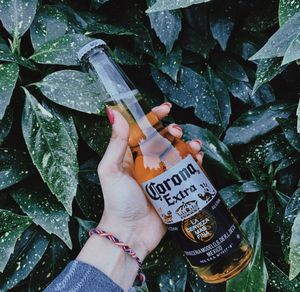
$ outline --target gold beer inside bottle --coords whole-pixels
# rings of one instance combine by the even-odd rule
[[[187,144],[180,139],[172,137],[163,126],[154,113],[149,110],[140,93],[132,86],[130,82],[121,70],[115,65],[107,54],[102,54],[99,50],[98,55],[95,53],[89,57],[89,63],[90,69],[100,81],[100,86],[103,92],[108,93],[106,102],[111,108],[120,112],[127,121],[130,127],[129,146],[132,152],[134,163],[134,178],[141,184],[158,176],[174,166],[190,154]],[[252,249],[247,239],[243,236],[239,245],[230,253],[224,254],[214,261],[205,265],[195,266],[190,263],[194,270],[205,282],[212,283],[221,283],[235,276],[245,268],[251,259]],[[224,212],[229,212],[238,229],[238,223],[222,201],[224,205]],[[184,224],[192,224],[188,217]],[[217,222],[217,224],[222,224],[222,222]]]

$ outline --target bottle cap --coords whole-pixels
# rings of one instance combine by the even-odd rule
[[[84,55],[96,47],[104,45],[106,45],[106,43],[101,39],[97,39],[90,42],[85,45],[78,51],[77,56],[80,61],[81,61]]]

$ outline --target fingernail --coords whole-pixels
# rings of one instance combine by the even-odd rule
[[[175,124],[171,126],[173,127],[171,128],[174,128],[180,131],[182,131],[181,127],[179,125]]]
[[[111,109],[107,106],[106,107],[106,113],[110,123],[111,123],[112,126],[114,123],[114,115]]]
[[[173,105],[169,102],[164,102],[163,105],[167,105],[170,109],[172,106]]]
[[[193,141],[197,143],[201,146],[202,146],[202,144],[201,140],[197,139],[196,139]]]
[[[202,151],[200,151],[199,154],[203,157],[204,156],[204,152]]]

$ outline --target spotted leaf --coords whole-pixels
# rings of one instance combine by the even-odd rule
[[[72,202],[76,193],[77,185],[77,178],[78,168],[76,148],[70,136],[61,121],[44,108],[25,88],[26,97],[22,120],[22,128],[25,141],[33,162],[36,166],[44,180],[52,192],[65,207],[70,215],[72,212]]]
[[[205,154],[206,160],[205,158],[206,163],[210,164],[220,169],[225,176],[230,177],[234,179],[240,179],[239,171],[227,146],[223,143],[212,133],[209,130],[201,128],[191,124],[186,124],[182,126],[184,134],[185,140],[200,139],[203,143],[202,148]]]
[[[116,62],[123,65],[137,65],[135,66],[141,65],[145,65],[145,62],[136,56],[131,52],[130,52],[127,50],[120,47],[115,47],[114,51],[113,52],[113,57]]]
[[[86,27],[86,35],[104,34],[111,35],[120,35],[133,36],[137,36],[137,34],[135,31],[128,29],[125,27],[118,26],[110,24],[98,23],[92,23]]]
[[[47,248],[49,242],[47,237],[43,231],[37,227],[31,224],[31,227],[27,228],[17,242],[13,253],[10,258],[9,262],[7,264],[3,273],[0,277],[0,291],[7,291],[13,288],[30,274],[36,265],[41,259]]]
[[[175,0],[177,1],[169,0],[157,0],[151,7],[146,10],[146,13],[158,12],[159,11],[172,10],[176,9],[183,8],[190,6],[194,4],[199,4],[211,1],[212,0]]]
[[[41,226],[44,230],[50,234],[54,234],[64,241],[69,248],[72,249],[72,244],[69,232],[68,224],[69,222],[69,216],[61,203],[51,194],[47,188],[34,189],[30,188],[25,189],[23,188],[22,188],[11,191],[12,196],[21,208],[24,213],[28,215],[32,220],[35,224]]]
[[[49,64],[74,65],[78,65],[79,61],[77,57],[77,53],[81,47],[91,41],[92,39],[80,34],[68,34],[50,41],[46,43],[34,52],[34,54],[29,58],[38,63],[45,64]]]
[[[300,152],[300,137],[298,133],[297,134],[296,124],[296,120],[292,119],[282,119],[278,118],[277,121],[282,129],[284,133],[285,137],[294,148],[299,152]]]
[[[148,16],[150,20],[151,26],[154,30],[157,36],[160,40],[166,47],[167,53],[171,52],[174,43],[178,38],[179,34],[181,30],[181,14],[180,10],[171,11],[165,10],[167,11],[162,11],[153,13],[149,13]],[[148,6],[154,5],[155,1],[153,0],[147,0]]]
[[[0,18],[4,27],[14,38],[18,38],[22,36],[26,32],[30,26],[34,18],[36,10],[37,4],[37,0],[4,0],[0,2]]]
[[[299,33],[292,42],[291,42],[284,55],[284,57],[282,61],[282,65],[288,64],[289,63],[298,59],[300,59],[300,31]]]
[[[32,223],[29,217],[19,215],[7,210],[0,209],[0,218],[1,222],[0,229],[0,272],[2,273],[8,261],[10,256],[13,252],[17,239],[19,239],[26,228]]]
[[[23,180],[29,176],[33,173],[33,166],[29,157],[27,153],[19,150],[8,148],[0,148],[0,190],[7,188]]]
[[[73,70],[61,70],[48,75],[40,82],[37,85],[43,94],[52,101],[66,107],[77,110],[82,112],[98,114],[102,112],[104,108],[104,105],[99,97],[100,92],[93,78],[89,74]]]
[[[62,270],[66,266],[70,259],[69,250],[65,244],[55,236],[51,236],[51,240],[50,241],[47,249],[42,258],[36,266],[30,275],[29,284],[29,291],[43,291],[54,279]]]
[[[4,116],[0,122],[0,145],[2,144],[5,139],[8,135],[11,129],[13,120],[13,113],[11,109],[7,109],[7,110]]]
[[[226,292],[240,291],[241,287],[243,287],[243,292],[257,291],[262,292],[266,291],[268,277],[268,273],[266,267],[263,254],[261,240],[262,240],[260,223],[258,210],[256,206],[254,211],[243,220],[241,227],[245,232],[253,248],[253,253],[252,258],[250,262],[246,268],[239,274],[233,278],[226,282]]]
[[[10,102],[12,94],[16,84],[19,74],[19,66],[13,63],[9,63],[7,64],[0,64],[0,120],[2,119],[5,113],[6,109]]]
[[[286,0],[280,0],[279,3],[279,20],[280,26],[284,25],[285,22],[292,17],[295,13],[300,12],[300,0],[292,0],[294,1]]]
[[[31,40],[34,49],[38,49],[44,44],[55,39],[64,35],[67,29],[67,18],[64,13],[60,11],[57,7],[48,5],[46,5],[39,8],[35,18],[30,28],[30,32]]]
[[[269,132],[273,129],[278,126],[278,121],[277,123],[276,118],[286,118],[290,116],[295,110],[295,104],[276,102],[275,103],[267,104],[248,111],[242,114],[232,125],[227,131],[224,139],[224,143],[229,145],[233,145],[246,144],[265,134]]]
[[[232,208],[242,200],[245,198],[246,194],[245,192],[242,192],[240,184],[233,184],[235,185],[228,186],[219,190],[219,192],[222,198],[225,202],[228,207],[228,208]]]
[[[291,280],[295,278],[300,272],[300,212],[299,212],[294,221],[291,232],[290,249],[289,260],[290,258],[290,264],[289,279]]]
[[[81,247],[83,247],[89,237],[89,232],[91,228],[95,228],[97,225],[98,224],[94,221],[84,220],[77,217],[76,218],[79,226],[78,231],[78,240]]]
[[[182,67],[179,72],[177,84],[157,70],[152,70],[152,76],[154,80],[166,97],[178,105],[183,108],[192,107],[194,108],[195,115],[201,120],[214,125],[221,125],[221,117],[220,112],[216,98],[209,84],[204,77],[191,69],[186,67]]]

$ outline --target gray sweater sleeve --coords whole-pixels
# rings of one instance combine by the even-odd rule
[[[74,260],[69,262],[62,272],[56,277],[44,291],[49,292],[86,292],[84,291],[93,292],[102,292],[106,291],[117,292],[121,292],[125,291],[121,288],[102,272],[96,268],[90,265],[80,261]],[[133,291],[136,289],[132,290],[129,291]]]

